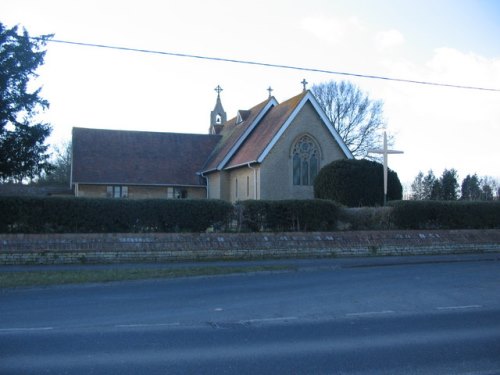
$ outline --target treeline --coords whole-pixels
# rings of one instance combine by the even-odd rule
[[[459,177],[456,169],[445,169],[440,177],[436,177],[431,169],[425,176],[420,170],[411,185],[411,200],[436,200],[453,201],[457,200],[474,201],[491,201],[500,199],[500,188],[499,184],[494,178],[486,176],[481,178],[474,174],[472,175],[468,174],[459,185]]]

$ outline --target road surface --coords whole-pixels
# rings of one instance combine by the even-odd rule
[[[462,261],[433,263],[434,257],[415,264],[340,260],[288,261],[298,267],[299,271],[68,286],[0,290],[0,374],[282,374],[500,374],[500,261],[493,259],[464,257]]]

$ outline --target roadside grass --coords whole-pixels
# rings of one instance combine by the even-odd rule
[[[56,270],[44,271],[16,272],[4,272],[0,273],[0,288],[43,286],[71,284],[96,283],[103,283],[117,281],[144,280],[151,279],[177,278],[182,277],[223,275],[247,273],[257,272],[288,271],[297,269],[292,266],[274,265],[276,266],[223,267],[210,266],[176,269],[115,269],[93,270],[68,270],[60,271]]]

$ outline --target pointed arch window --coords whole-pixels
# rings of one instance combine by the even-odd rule
[[[318,173],[319,169],[319,151],[317,145],[309,135],[303,135],[298,139],[293,148],[292,154],[293,174],[293,185],[313,185],[314,180]]]

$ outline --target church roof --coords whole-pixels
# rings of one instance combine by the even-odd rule
[[[283,102],[270,109],[266,115],[258,125],[258,131],[257,129],[250,134],[238,151],[231,159],[225,168],[230,168],[257,161],[259,157],[270,143],[283,125],[290,116],[292,112],[297,106],[307,93],[304,92]]]
[[[111,184],[164,185],[204,186],[204,181],[196,174],[204,164],[210,154],[222,137],[218,135],[186,134],[133,131],[123,131],[95,129],[73,128],[73,154],[72,183]]]
[[[238,149],[245,138],[253,129],[257,125],[259,120],[263,117],[269,108],[277,104],[276,100],[274,98],[270,98],[265,101],[260,103],[249,110],[241,111],[239,112],[244,112],[244,119],[239,116],[234,117],[226,122],[222,131],[220,134],[223,137],[208,159],[203,170],[208,172],[222,169],[228,158],[230,158]],[[238,123],[238,119],[243,120]]]
[[[256,162],[260,163],[301,109],[308,102],[313,106],[332,136],[337,142],[347,158],[352,158],[353,156],[331,124],[310,91],[306,90],[280,104],[272,97],[247,111],[239,111],[239,115],[226,123],[222,132],[223,137],[203,171],[208,173],[217,170],[233,168]],[[238,124],[238,119],[244,120]]]
[[[261,163],[307,102],[313,106],[325,126],[348,158],[353,156],[322,110],[311,92],[306,90],[280,104],[272,96],[248,110],[239,110],[237,116],[222,124],[222,131],[216,135],[167,133],[73,128],[73,150],[72,183],[103,184],[185,186],[205,186],[206,181],[200,176],[200,172],[208,173],[220,170],[234,168],[252,163]]]

